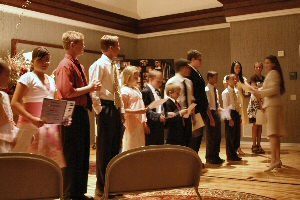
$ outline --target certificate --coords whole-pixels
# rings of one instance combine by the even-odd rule
[[[151,109],[155,108],[161,105],[168,100],[166,99],[159,99],[161,100],[156,100],[151,103],[151,105],[150,103],[148,107]]]
[[[193,103],[188,107],[188,113],[183,116],[184,118],[188,118],[191,113],[193,109],[197,104]]]
[[[192,131],[194,131],[204,126],[205,126],[204,122],[200,113],[196,113],[198,114],[195,114],[195,116],[192,126],[193,124],[192,128]]]
[[[44,98],[43,103],[41,115],[41,119],[46,122],[44,123],[51,124],[59,124],[57,125],[65,124],[68,122],[68,118],[71,117],[75,106],[75,101],[59,100],[50,99]]]

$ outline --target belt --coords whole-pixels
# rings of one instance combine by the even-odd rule
[[[84,110],[88,110],[89,109],[85,106],[79,105],[75,105],[75,108]]]
[[[101,104],[108,105],[114,105],[114,101],[109,100],[105,100],[101,99]]]

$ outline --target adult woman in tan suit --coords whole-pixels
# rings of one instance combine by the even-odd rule
[[[282,164],[280,158],[280,137],[286,136],[287,134],[285,123],[282,110],[283,110],[283,103],[281,99],[281,95],[285,94],[285,88],[282,70],[279,62],[276,56],[271,55],[265,58],[265,68],[268,73],[262,87],[258,90],[253,88],[252,92],[257,96],[263,98],[263,106],[262,106],[265,110],[267,121],[267,133],[271,146],[271,162],[268,167],[265,171],[270,171],[277,167],[281,167]]]

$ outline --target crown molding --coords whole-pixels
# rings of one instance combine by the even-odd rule
[[[233,22],[249,20],[265,18],[274,17],[290,15],[296,14],[300,14],[300,8],[292,8],[294,9],[289,9],[274,11],[265,12],[261,13],[257,13],[244,15],[228,17],[226,17],[226,22]]]

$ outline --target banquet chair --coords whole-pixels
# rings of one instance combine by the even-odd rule
[[[109,163],[106,169],[106,173],[104,193],[101,199],[108,199],[108,195],[138,192],[143,192],[157,190],[179,188],[194,187],[196,193],[200,200],[202,199],[198,189],[202,167],[202,163],[197,153],[193,150],[186,147],[175,145],[153,145],[133,149],[123,152],[113,158]]]
[[[20,200],[23,199],[42,199],[51,198],[53,199],[58,198],[63,199],[63,190],[62,173],[60,168],[57,163],[49,158],[40,155],[25,153],[0,153],[0,189],[1,187],[0,198],[1,200],[16,199]]]

